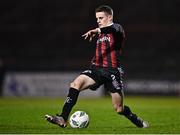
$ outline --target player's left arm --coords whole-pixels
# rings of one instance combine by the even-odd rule
[[[120,42],[124,40],[125,39],[125,35],[123,27],[121,25],[115,24],[116,25],[112,25],[107,27],[100,28],[100,33],[107,34],[111,33],[114,35],[114,39],[115,37],[117,41]]]

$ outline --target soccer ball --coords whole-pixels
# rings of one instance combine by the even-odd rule
[[[89,124],[89,117],[87,113],[83,111],[77,111],[73,113],[70,117],[69,122],[71,127],[74,128],[86,128]]]

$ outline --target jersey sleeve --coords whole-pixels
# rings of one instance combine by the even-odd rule
[[[105,34],[112,33],[116,32],[116,31],[113,27],[109,26],[108,27],[100,28],[101,32],[101,33]]]
[[[115,33],[120,32],[118,33],[123,33],[123,29],[122,29],[121,25],[117,24],[113,24],[113,25],[106,27],[100,28],[102,34]]]

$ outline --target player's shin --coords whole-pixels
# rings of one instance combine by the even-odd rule
[[[66,99],[62,110],[62,113],[59,115],[63,117],[66,122],[67,120],[69,115],[73,107],[76,103],[79,95],[79,90],[72,88],[70,88],[69,91],[68,95]]]

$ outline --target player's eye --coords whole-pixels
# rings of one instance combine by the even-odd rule
[[[102,20],[104,18],[102,17],[99,17],[95,19],[99,20]]]

